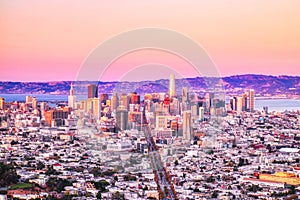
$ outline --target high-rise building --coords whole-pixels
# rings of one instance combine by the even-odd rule
[[[192,117],[197,117],[198,115],[198,107],[199,109],[198,105],[194,104],[196,105],[192,105],[191,107],[191,111]]]
[[[230,100],[230,108],[231,110],[235,110],[235,98],[231,97]]]
[[[175,75],[173,74],[170,75],[169,84],[169,97],[171,98],[176,96],[176,90],[175,79]]]
[[[178,99],[177,98],[173,98],[172,102],[170,104],[170,114],[173,115],[179,115],[181,114],[180,109],[180,103]]]
[[[240,114],[242,110],[243,104],[243,98],[241,97],[237,97],[237,104],[236,102],[237,105],[236,110],[238,114]]]
[[[71,84],[70,91],[70,93],[68,97],[68,106],[72,108],[73,110],[75,108],[76,96],[74,96],[73,84]]]
[[[32,102],[32,97],[30,96],[26,96],[26,104],[31,104]]]
[[[0,98],[0,110],[4,110],[5,106],[5,99],[1,97]]]
[[[64,125],[64,119],[67,119],[70,112],[67,108],[68,107],[66,107],[62,109],[58,109],[50,110],[45,112],[45,120],[48,124],[48,125],[52,127],[53,126],[57,126]]]
[[[96,97],[97,99],[98,95],[98,86],[94,84],[90,84],[89,86],[88,84],[88,98],[95,98]]]
[[[166,93],[162,92],[158,94],[159,96],[159,101],[164,101],[164,100],[166,97]]]
[[[191,111],[189,110],[185,111],[183,113],[183,139],[186,140],[191,140],[192,136],[191,133],[192,133],[191,129],[192,131],[191,127],[192,129],[191,124]]]
[[[244,92],[242,95],[242,111],[246,111],[247,109],[247,96]]]
[[[210,94],[209,92],[209,108],[215,108],[214,100],[215,98],[215,94],[211,92]]]
[[[160,115],[156,115],[158,116],[155,116],[155,126],[157,130],[162,128],[166,128],[167,126],[167,116]]]
[[[123,105],[124,106],[127,111],[129,107],[129,97],[125,94],[121,94],[120,98],[119,105]]]
[[[150,94],[145,94],[144,96],[144,100],[152,100],[152,95]]]
[[[41,102],[40,104],[40,108],[41,114],[43,117],[45,115],[45,111],[49,110],[48,109],[47,107],[48,107],[46,103],[45,102]]]
[[[204,120],[204,107],[199,107],[199,120],[202,121]]]
[[[250,89],[249,94],[249,111],[252,112],[254,111],[254,95],[255,97],[254,90],[252,89]]]
[[[187,87],[183,87],[182,90],[182,102],[188,102],[189,98],[188,100],[189,97],[188,96],[188,91]]]
[[[108,99],[108,94],[100,94],[100,102],[106,104],[106,102],[109,98]]]
[[[268,114],[268,106],[263,106],[263,111],[266,113],[264,114]]]
[[[86,100],[85,112],[87,112],[91,114],[93,113],[93,98],[90,98]]]
[[[129,103],[132,104],[140,104],[140,95],[135,92],[134,93],[130,93],[129,96],[130,100]]]
[[[114,113],[115,112],[117,108],[119,103],[119,99],[117,93],[114,93],[111,98],[111,105],[110,103],[111,109]]]
[[[37,109],[38,102],[37,101],[36,97],[33,97],[32,100],[32,107],[33,109]]]
[[[95,97],[95,98],[92,99],[93,115],[94,117],[99,119],[101,116],[101,106],[100,99]]]
[[[128,124],[128,112],[126,108],[124,107],[126,106],[121,105],[117,108],[116,115],[116,121],[117,125],[119,128],[119,129],[123,130],[127,130]]]

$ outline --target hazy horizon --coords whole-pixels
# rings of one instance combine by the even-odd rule
[[[36,82],[41,83],[46,82],[44,83],[51,82],[134,82],[151,81],[155,81],[169,79],[169,75],[168,77],[164,77],[153,79],[147,79],[139,80],[141,79],[131,80],[126,79],[116,80],[108,80],[110,81],[104,80],[82,80],[84,81],[78,80],[66,80],[68,79],[60,80],[52,80],[34,81],[25,81],[15,80],[17,81],[11,80],[0,80],[0,82]],[[234,74],[234,75],[215,77],[217,78],[222,78],[238,76],[245,76],[249,75],[262,76],[283,77],[281,76],[296,77],[300,77],[300,75],[284,75],[286,74],[278,75],[260,74]],[[179,77],[175,75],[175,79],[185,79],[202,77],[205,78],[215,78],[211,76],[203,76],[185,77]]]
[[[0,26],[1,30],[0,45],[0,80],[25,81],[36,81],[75,80],[83,63],[90,53],[100,44],[112,37],[123,32],[144,27],[155,27],[163,29],[173,30],[188,37],[203,47],[215,64],[220,76],[226,76],[238,74],[300,75],[300,28],[299,24],[300,14],[298,10],[300,6],[300,1],[284,1],[276,0],[256,1],[246,0],[241,2],[233,1],[211,1],[207,2],[183,1],[172,1],[156,2],[131,0],[117,3],[91,0],[87,2],[49,1],[14,1],[2,0],[0,8]],[[119,80],[126,76],[126,72],[130,71],[137,66],[153,63],[158,63],[176,70],[184,77],[189,77],[195,74],[187,62],[172,54],[160,51],[146,50],[131,52],[117,59],[110,65],[106,75],[103,80]]]

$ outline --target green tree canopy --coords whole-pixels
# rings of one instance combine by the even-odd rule
[[[18,176],[16,172],[15,167],[11,164],[6,164],[2,162],[0,162],[0,187],[5,187],[18,182]]]

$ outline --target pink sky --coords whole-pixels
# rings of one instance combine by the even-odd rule
[[[58,0],[44,1],[1,0],[0,5],[0,80],[7,81],[38,81],[61,80],[75,80],[80,67],[84,60],[97,45],[116,34],[133,29],[144,27],[155,27],[171,29],[186,35],[204,47],[217,66],[218,70],[222,76],[251,73],[260,74],[283,75],[300,75],[300,11],[300,1],[289,0],[285,1],[277,0],[267,0],[221,1],[217,0],[207,1],[138,1],[140,0],[115,2],[109,1],[62,1]],[[180,73],[187,77],[193,77],[193,70],[186,70],[189,64],[163,52],[143,51],[127,55],[114,62],[104,80],[119,80],[123,75],[118,69],[128,70],[136,66],[151,63],[160,63],[171,68],[183,68]]]

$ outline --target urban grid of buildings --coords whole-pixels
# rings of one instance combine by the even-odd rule
[[[77,100],[74,90],[75,85],[71,85],[67,103],[51,106],[46,102],[39,102],[36,97],[26,96],[25,102],[5,102],[5,98],[0,98],[0,148],[1,170],[10,165],[17,178],[0,182],[0,199],[299,199],[300,193],[300,111],[269,112],[267,106],[260,110],[255,110],[255,89],[249,90],[239,96],[231,97],[227,103],[221,96],[209,91],[203,98],[190,94],[191,88],[183,87],[181,94],[176,94],[175,75],[170,75],[168,94],[160,92],[141,95],[135,92],[128,94],[117,93],[109,94],[98,94],[98,86],[93,84],[86,85],[87,100]]]

